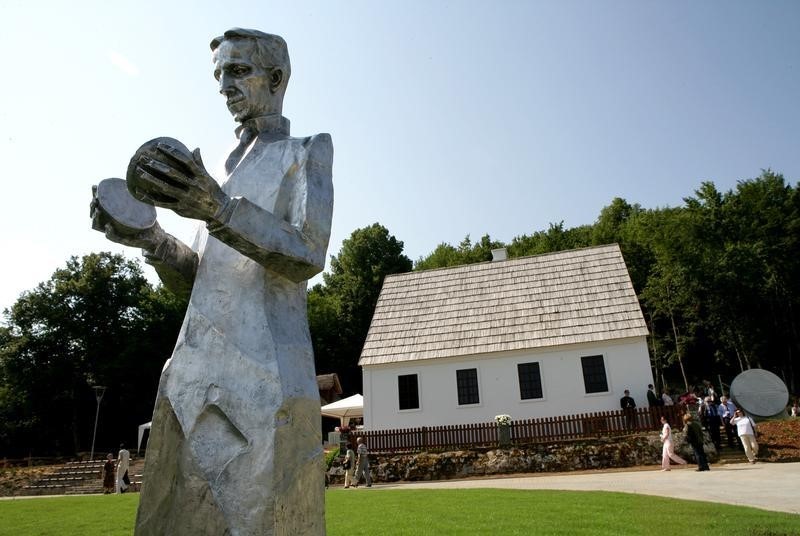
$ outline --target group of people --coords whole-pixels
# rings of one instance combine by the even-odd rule
[[[738,441],[743,447],[748,460],[756,464],[758,452],[755,422],[725,396],[720,397],[719,405],[713,404],[713,398],[710,394],[704,400],[699,412],[702,425],[708,430],[716,449],[720,448],[720,426],[725,426],[729,446],[734,446],[733,426],[736,427]],[[355,452],[348,444],[343,465],[345,472],[344,488],[357,487],[363,476],[367,487],[371,487],[372,483],[369,469],[368,450],[363,438],[359,436],[356,441],[357,447]],[[709,471],[710,467],[704,449],[704,436],[701,423],[696,420],[691,413],[686,413],[683,418],[685,437],[693,451],[698,466],[697,471]],[[669,471],[671,462],[683,465],[689,463],[674,452],[675,446],[671,427],[666,417],[660,416],[661,428],[660,438],[662,442],[662,471]],[[636,407],[635,402],[626,389],[620,403],[623,410],[631,410]],[[652,385],[648,385],[648,401],[653,405],[672,405],[665,401],[661,404],[653,404],[655,393]]]
[[[707,397],[703,404],[706,412],[700,411],[701,420],[708,431],[716,448],[720,449],[720,428],[723,423],[731,427],[736,426],[737,436],[750,463],[756,463],[759,448],[756,438],[756,425],[752,418],[746,415],[726,397],[722,396],[718,407],[713,405],[713,399]],[[704,436],[701,424],[697,422],[691,413],[686,413],[683,417],[684,426],[683,430],[687,440],[693,451],[698,466],[697,471],[706,471],[710,469],[704,449]],[[662,443],[662,471],[670,471],[670,461],[683,465],[688,462],[674,452],[674,445],[671,428],[666,418],[661,416],[662,431],[660,435]],[[729,446],[733,445],[730,433],[728,434]]]
[[[130,453],[122,443],[120,448],[115,465],[113,452],[108,454],[103,469],[103,482],[104,494],[118,493],[117,494],[126,492],[130,486],[130,481],[128,472],[130,461]]]
[[[668,389],[666,388],[663,390],[661,396],[657,394],[653,385],[649,383],[647,394],[648,406],[652,407],[657,406],[673,406],[675,402],[670,394]]]
[[[721,427],[725,430],[729,447],[734,447],[737,442],[742,445],[749,463],[756,463],[759,448],[756,438],[756,425],[752,418],[744,414],[729,398],[723,395],[716,404],[712,386],[710,394],[706,394],[699,409],[700,423],[689,412],[683,416],[685,437],[693,451],[698,466],[697,471],[709,471],[710,467],[704,449],[704,441],[703,426],[707,429],[714,445],[719,450],[721,446]],[[363,475],[367,488],[372,485],[369,467],[367,447],[362,437],[358,437],[356,452],[348,445],[343,465],[345,472],[344,488],[357,487]],[[661,416],[662,471],[670,471],[671,462],[683,465],[689,463],[676,453],[671,426],[665,416]],[[666,405],[675,405],[666,389],[659,398],[656,394],[652,383],[648,388],[647,396],[649,406]],[[627,389],[620,401],[622,410],[633,410],[637,405]],[[797,415],[797,401],[793,407],[793,416]],[[737,431],[734,436],[734,425]]]
[[[366,487],[372,487],[372,482],[369,468],[368,449],[362,437],[357,437],[357,447],[355,453],[348,443],[348,446],[343,464],[345,471],[345,477],[344,488],[354,487],[358,488],[362,475],[365,479]]]

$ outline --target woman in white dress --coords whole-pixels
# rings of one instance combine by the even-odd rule
[[[671,428],[665,417],[661,416],[662,429],[660,437],[663,444],[662,451],[662,471],[670,471],[670,460],[682,465],[687,463],[684,459],[674,453],[674,446],[671,432]]]

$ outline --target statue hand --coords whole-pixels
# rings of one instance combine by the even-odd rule
[[[102,230],[108,240],[128,246],[139,248],[145,251],[150,252],[154,251],[164,238],[165,234],[163,230],[157,223],[152,227],[135,235],[124,235],[119,233],[114,227],[112,223],[107,223]]]
[[[154,250],[160,243],[166,235],[157,222],[151,227],[138,233],[131,234],[129,230],[117,229],[114,224],[114,220],[101,206],[96,196],[94,196],[90,206],[90,216],[92,220],[92,228],[105,234],[106,238],[114,242],[128,246],[141,248],[147,250]],[[98,186],[92,186],[93,192],[95,194]]]
[[[229,199],[214,178],[206,171],[198,148],[190,153],[160,141],[154,147],[143,152],[136,162],[135,172],[138,177],[138,191],[144,201],[159,207],[170,209],[182,216],[189,218],[209,221],[221,213]]]

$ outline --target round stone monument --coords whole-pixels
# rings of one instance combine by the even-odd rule
[[[731,384],[730,393],[735,404],[749,414],[760,417],[770,417],[778,415],[784,412],[789,399],[788,389],[784,383],[777,375],[762,369],[752,369],[743,372],[736,377]]]

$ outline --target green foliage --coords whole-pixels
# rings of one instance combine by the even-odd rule
[[[785,184],[783,177],[766,170],[760,178],[740,182],[735,190],[721,193],[709,182],[703,183],[694,196],[685,199],[685,207],[679,210],[654,211],[650,234],[643,246],[650,249],[653,261],[641,295],[643,304],[652,317],[655,336],[668,359],[685,352],[693,377],[713,377],[720,373],[730,380],[737,372],[752,367],[766,367],[785,379],[795,393],[798,387],[796,356],[800,348],[798,337],[798,278],[800,274],[797,253],[798,190]]]
[[[614,198],[609,206],[602,209],[597,221],[593,226],[591,234],[593,244],[598,245],[619,242],[623,234],[625,228],[630,220],[642,212],[641,207],[637,204],[632,205],[622,198]]]
[[[478,243],[472,244],[470,237],[466,236],[462,241],[457,248],[445,243],[440,244],[428,257],[418,259],[414,266],[414,270],[422,270],[454,266],[473,263],[490,261],[492,258],[492,249],[505,247],[502,242],[494,241],[488,235],[484,235]]]
[[[101,253],[71,259],[48,280],[22,296],[5,314],[7,328],[0,333],[0,415],[0,452],[8,456],[29,454],[69,454],[90,448],[96,407],[93,385],[108,386],[101,408],[102,427],[98,427],[98,446],[112,447],[125,438],[132,445],[136,425],[149,419],[160,370],[174,343],[185,305],[160,288],[154,291],[144,277],[138,264],[119,255]]]
[[[309,322],[315,354],[317,373],[337,372],[346,393],[361,392],[361,373],[357,364],[384,279],[387,275],[411,271],[412,263],[403,253],[403,242],[396,239],[381,225],[376,223],[371,226],[356,230],[345,240],[338,255],[331,258],[331,271],[323,275],[324,284],[313,287],[309,292],[308,305]]]
[[[510,258],[618,242],[651,330],[650,349],[657,383],[687,390],[702,379],[722,376],[729,383],[737,373],[751,367],[767,368],[785,379],[791,392],[800,392],[800,370],[797,359],[800,349],[800,188],[787,184],[782,176],[767,170],[758,178],[740,181],[734,190],[720,193],[712,182],[706,182],[680,207],[646,209],[616,197],[602,210],[595,224],[566,229],[562,222],[531,234],[515,237],[507,248]],[[417,261],[415,269],[427,269],[490,260],[489,249],[503,245],[486,237],[473,247],[468,238],[457,247],[442,243],[428,256]]]
[[[508,249],[511,257],[535,255],[585,247],[592,245],[592,229],[588,226],[582,226],[570,229],[564,229],[563,221],[556,224],[551,223],[547,231],[537,231],[531,235],[515,237]]]
[[[340,448],[338,447],[333,450],[327,453],[325,456],[326,471],[330,469],[334,460],[340,455]]]
[[[538,534],[581,535],[746,534],[797,534],[800,530],[800,518],[796,515],[766,511],[742,506],[619,493],[597,492],[490,489],[434,490],[357,490],[331,489],[326,494],[326,526],[328,535],[464,535],[487,534],[520,535]],[[132,534],[139,494],[121,495],[42,498],[0,502],[0,536],[29,536],[47,534],[70,536],[100,536]]]

